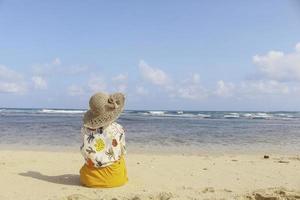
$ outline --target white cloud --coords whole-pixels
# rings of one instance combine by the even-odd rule
[[[225,97],[225,98],[229,97],[241,99],[242,98],[249,98],[253,99],[254,98],[263,96],[267,97],[271,95],[284,95],[289,94],[291,90],[290,91],[289,85],[286,84],[275,80],[259,80],[243,81],[238,84],[229,83],[225,82],[221,80],[217,82],[217,89],[212,93],[220,97]]]
[[[23,79],[23,76],[20,74],[14,71],[3,65],[0,65],[0,93],[9,93],[22,94],[26,92],[27,90],[26,83]]]
[[[280,81],[300,81],[300,43],[298,43],[295,48],[295,52],[290,53],[286,54],[280,51],[271,51],[269,52],[265,55],[259,56],[261,55],[256,55],[253,57],[253,61],[258,67],[258,68],[268,79]]]
[[[235,88],[235,85],[232,83],[227,83],[222,80],[221,80],[217,82],[217,88],[215,92],[214,92],[217,96],[224,97],[228,97],[233,96]]]
[[[124,74],[120,74],[114,77],[112,77],[113,85],[116,91],[117,90],[119,92],[125,92],[128,86],[128,76]]]
[[[34,86],[36,89],[40,89],[42,90],[47,89],[47,82],[43,77],[39,76],[34,76],[33,75],[32,80],[34,84]]]
[[[300,80],[300,43],[296,45],[296,49],[293,53],[285,54],[279,51],[270,51],[267,55],[261,56],[257,55],[253,57],[253,61],[257,65],[260,72],[264,75],[255,80],[246,80],[234,83],[232,82],[226,82],[223,80],[218,80],[216,88],[207,88],[200,83],[200,75],[196,73],[192,74],[186,80],[181,76],[180,80],[173,81],[174,79],[161,69],[149,66],[145,61],[141,60],[139,64],[139,68],[141,76],[150,83],[156,86],[160,86],[161,92],[165,92],[169,97],[187,99],[197,101],[209,98],[213,98],[217,96],[221,98],[235,98],[239,99],[244,98],[270,97],[294,94],[298,91],[300,87],[297,86]],[[136,87],[136,94],[143,94],[145,89],[144,87]],[[158,92],[154,89],[147,91],[147,93],[154,92]]]
[[[22,94],[26,92],[26,86],[22,84],[14,82],[4,82],[0,81],[0,93],[9,93]]]
[[[113,82],[112,84],[115,90],[119,92],[125,92],[128,86],[128,76],[125,74],[120,74],[114,77],[112,77],[112,82]]]
[[[60,65],[61,63],[61,62],[60,58],[56,58],[51,62],[55,65]]]
[[[156,85],[165,86],[169,84],[170,80],[168,76],[163,70],[156,68],[150,67],[145,61],[141,60],[139,64],[139,66],[140,72],[144,79]]]
[[[172,79],[163,71],[161,69],[150,67],[145,61],[141,60],[139,64],[139,66],[140,72],[143,78],[153,84],[161,87],[166,93],[168,95],[173,98],[180,98],[192,100],[201,100],[207,97],[208,93],[207,89],[203,87],[200,83],[200,75],[196,73],[192,74],[188,79],[182,81],[172,82]],[[144,88],[139,88],[138,86],[136,90],[137,92],[138,93],[143,94],[144,92]]]
[[[275,80],[260,80],[256,81],[247,81],[242,83],[240,87],[239,92],[243,95],[247,97],[254,97],[260,95],[265,95],[263,96],[270,95],[282,95],[290,93],[290,90],[287,84],[279,82]]]
[[[297,52],[300,52],[300,42],[298,43],[297,43],[295,48]]]
[[[75,75],[81,74],[88,71],[89,67],[85,65],[62,65],[62,62],[60,58],[55,58],[54,60],[49,63],[39,64],[37,64],[32,67],[33,69],[33,73],[38,76],[42,76],[44,77],[61,75],[65,76],[66,75],[70,76]]]
[[[298,85],[293,85],[289,87],[290,93],[297,93],[299,96],[300,92],[300,84],[296,84]]]
[[[127,88],[128,87],[126,83],[121,83],[123,84],[118,84],[116,88],[117,91],[120,92],[126,92]]]
[[[208,97],[208,90],[201,85],[200,82],[200,75],[196,73],[193,73],[190,78],[187,79],[180,83],[176,83],[178,84],[174,87],[173,94],[176,93],[173,96],[191,100],[200,100],[204,99]]]
[[[21,79],[23,78],[21,74],[18,73],[13,70],[12,70],[7,67],[3,65],[0,65],[0,80],[8,80],[17,79]]]
[[[85,65],[73,65],[75,66],[70,66],[64,67],[64,70],[61,70],[63,74],[70,75],[79,75],[88,71],[89,67]]]
[[[70,85],[72,86],[69,86],[67,90],[68,90],[68,94],[71,96],[81,96],[85,94],[85,92],[83,88],[84,87],[74,85]]]
[[[196,73],[195,73],[193,74],[192,75],[192,82],[196,84],[200,82],[200,75]]]
[[[33,72],[35,75],[42,76],[49,76],[55,74],[56,76],[58,69],[61,69],[60,63],[61,65],[61,60],[59,58],[55,58],[51,63],[37,64],[36,64],[31,68],[33,68]]]
[[[89,90],[93,93],[104,91],[105,91],[107,87],[105,81],[102,77],[98,76],[92,76],[88,82],[88,86]]]
[[[124,74],[120,74],[112,78],[112,80],[117,82],[122,81],[127,81],[128,80],[128,76]]]
[[[196,85],[189,85],[185,86],[178,88],[177,92],[177,96],[178,96],[185,99],[196,100],[200,100],[205,98],[209,95],[207,95],[207,90],[204,88],[200,86]]]
[[[148,90],[146,89],[142,86],[137,86],[136,89],[136,93],[139,95],[143,96],[148,95]]]

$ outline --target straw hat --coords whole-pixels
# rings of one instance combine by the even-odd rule
[[[100,92],[95,94],[90,98],[89,105],[90,109],[84,114],[83,123],[84,126],[90,128],[94,129],[107,126],[117,119],[123,110],[124,109],[125,97],[122,93],[116,93],[109,95],[111,94],[101,93]]]

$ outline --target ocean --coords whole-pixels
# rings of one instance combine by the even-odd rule
[[[194,152],[205,153],[214,152],[218,153],[235,152],[288,153],[300,153],[300,112],[258,112],[204,111],[158,111],[136,110],[125,110],[117,121],[126,129],[126,135],[127,149],[138,152],[140,150],[152,152],[161,151],[166,152],[187,153]],[[16,109],[0,108],[0,149],[46,149],[63,150],[67,149],[78,150],[81,143],[80,129],[83,115],[86,110],[64,109]]]

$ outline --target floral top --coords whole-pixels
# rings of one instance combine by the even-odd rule
[[[81,131],[83,138],[83,143],[80,149],[83,156],[88,166],[98,168],[107,166],[118,160],[126,153],[125,144],[125,134],[124,130],[120,124],[114,122],[109,126],[104,129],[100,128],[92,130],[83,126],[81,129]]]

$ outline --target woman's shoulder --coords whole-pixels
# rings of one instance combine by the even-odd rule
[[[110,125],[118,128],[122,128],[123,126],[120,124],[116,122],[114,122]]]
[[[123,133],[125,132],[123,126],[116,122],[113,122],[109,127],[111,130]]]
[[[84,135],[89,133],[89,131],[86,127],[82,125],[81,128],[81,133]]]
[[[91,133],[96,133],[101,132],[102,134],[102,130],[104,132],[116,132],[123,133],[125,132],[123,126],[120,124],[116,122],[114,122],[107,127],[103,129],[104,128],[93,129],[93,130],[86,127],[82,125],[81,129],[81,133],[83,134],[87,134],[89,135]]]
[[[87,127],[86,128],[83,124],[81,127],[81,133],[84,135],[88,134],[87,135],[99,133],[101,134],[103,132],[103,128],[102,127],[95,129],[91,129]]]

